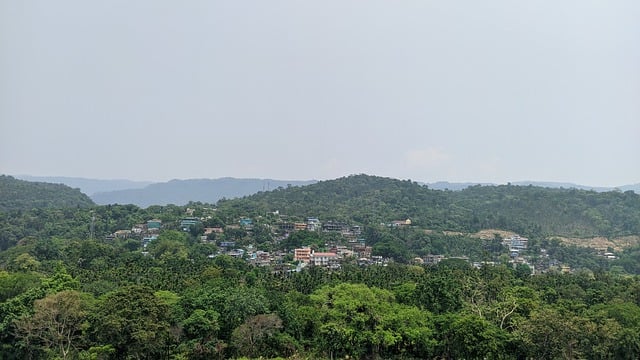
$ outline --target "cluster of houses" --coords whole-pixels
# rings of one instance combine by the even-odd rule
[[[311,231],[334,232],[339,233],[346,241],[346,245],[329,244],[326,251],[317,251],[310,247],[297,248],[293,250],[293,261],[298,265],[298,270],[308,265],[335,269],[339,268],[341,263],[347,259],[356,261],[360,265],[386,265],[389,260],[381,257],[372,255],[372,247],[366,245],[365,240],[360,237],[362,232],[360,226],[332,221],[322,223],[317,217],[308,217],[305,222],[296,222],[280,221],[273,229],[285,235],[297,231]],[[257,266],[280,266],[286,263],[285,259],[292,252],[278,251],[271,252],[256,250],[250,245],[244,248],[238,248],[235,241],[222,238],[216,242],[220,250],[217,254],[211,254],[210,258],[222,254],[244,259]],[[162,221],[158,219],[152,219],[144,223],[134,225],[131,230],[118,230],[109,238],[126,238],[133,237],[141,239],[142,248],[145,253],[148,244],[157,239],[162,227]],[[503,245],[508,246],[513,264],[525,262],[523,258],[519,256],[519,252],[527,249],[528,239],[515,235],[511,237],[503,239]],[[225,228],[219,227],[204,227],[201,239],[204,243],[219,237],[225,233]],[[190,215],[179,220],[179,229],[183,231],[190,231],[192,227],[202,223],[202,219]],[[414,259],[414,263],[431,265],[439,263],[447,257],[441,255],[429,255]],[[228,225],[227,228],[241,228],[251,232],[253,228],[253,220],[249,218],[241,218],[236,225]],[[402,227],[411,226],[411,219],[393,221],[385,225],[391,227]]]
[[[520,253],[528,248],[528,239],[520,236],[516,234],[509,237],[503,239],[502,244],[507,247],[508,247],[509,251],[510,257],[515,258],[519,257]]]
[[[118,230],[111,234],[106,237],[107,240],[112,240],[116,238],[121,239],[135,238],[140,239],[143,249],[146,249],[147,245],[151,242],[157,239],[158,236],[162,227],[162,221],[158,219],[152,219],[144,223],[136,224],[129,230]]]
[[[317,217],[309,217],[303,222],[291,222],[283,219],[271,228],[274,232],[278,232],[283,235],[277,239],[282,240],[292,232],[301,231],[311,231],[334,232],[339,233],[345,241],[346,245],[326,244],[326,250],[318,251],[311,247],[296,248],[289,252],[280,250],[272,252],[256,250],[251,245],[240,248],[236,246],[236,240],[223,238],[226,229],[237,229],[241,228],[249,232],[254,228],[253,220],[249,218],[241,218],[237,224],[224,227],[204,227],[201,237],[202,242],[215,242],[219,249],[219,253],[209,255],[213,257],[222,254],[245,259],[256,266],[289,267],[287,260],[291,260],[291,254],[298,270],[307,266],[316,266],[334,269],[338,269],[344,260],[355,261],[361,265],[385,265],[390,260],[377,256],[372,256],[372,247],[366,245],[365,240],[361,238],[362,232],[360,226],[332,221],[322,223]],[[129,230],[119,230],[108,236],[107,239],[122,238],[120,239],[132,238],[141,239],[142,248],[145,253],[148,244],[156,240],[163,225],[160,219],[152,219],[144,223],[136,224]],[[521,254],[529,248],[529,239],[518,235],[513,235],[502,239],[502,244],[509,249],[509,262],[514,265],[523,264],[528,265],[535,272],[534,266]],[[203,220],[193,216],[188,212],[186,217],[180,219],[178,228],[183,231],[190,231],[194,226],[202,224]],[[429,254],[413,260],[417,264],[434,265],[445,259],[445,255]],[[410,219],[393,221],[384,225],[391,227],[408,227],[412,224]],[[609,259],[615,259],[615,254],[603,250],[601,255]],[[487,265],[486,263],[474,263],[473,265],[479,267]],[[569,272],[570,268],[563,266],[560,271]],[[545,257],[546,253],[542,249],[541,256]],[[468,261],[468,257],[459,258]]]
[[[282,232],[302,231],[303,230],[310,231],[339,232],[344,238],[351,238],[359,236],[361,233],[361,227],[356,225],[350,225],[345,223],[332,221],[321,223],[319,219],[314,217],[310,217],[304,222],[292,222],[282,221],[277,225],[278,229]]]
[[[294,261],[307,265],[311,265],[332,268],[339,268],[341,260],[348,259],[357,259],[358,265],[370,265],[375,264],[382,265],[387,261],[379,256],[372,256],[372,247],[366,245],[363,239],[356,241],[349,241],[347,246],[341,245],[337,245],[332,247],[327,251],[322,252],[313,250],[311,247],[294,248]]]
[[[201,242],[215,242],[219,249],[219,253],[208,255],[212,258],[222,254],[244,259],[257,266],[277,266],[286,263],[285,259],[293,255],[293,259],[298,265],[298,269],[310,265],[331,268],[339,268],[341,262],[347,259],[356,259],[360,265],[379,264],[384,264],[387,260],[371,255],[372,247],[366,245],[364,239],[360,238],[362,232],[360,226],[331,221],[323,223],[316,217],[308,217],[305,222],[295,222],[281,221],[272,228],[284,236],[277,238],[281,240],[290,233],[297,231],[310,231],[337,232],[347,241],[347,245],[327,245],[329,249],[323,252],[315,251],[309,247],[295,249],[291,252],[281,251],[268,252],[254,249],[252,245],[242,248],[236,247],[236,241],[222,237],[226,229],[243,229],[250,232],[254,228],[253,220],[249,218],[241,218],[237,224],[220,227],[203,227]],[[144,223],[136,224],[129,230],[119,230],[108,236],[107,239],[121,238],[119,239],[133,238],[140,239],[143,253],[147,254],[147,246],[157,238],[163,225],[160,219],[152,219]],[[190,212],[179,220],[178,229],[185,232],[190,231],[195,226],[202,224],[203,220],[193,216]]]
[[[529,241],[529,239],[516,234],[511,236],[503,239],[502,244],[509,248],[510,263],[515,266],[520,264],[529,266],[533,275],[535,272],[535,266],[528,261],[525,257],[521,256],[522,252],[527,250]]]
[[[332,247],[325,251],[316,251],[310,247],[297,248],[293,250],[293,262],[298,265],[298,270],[307,266],[317,266],[334,269],[340,268],[340,264],[346,260],[355,260],[360,265],[383,265],[390,261],[379,256],[371,256],[372,247],[359,242],[348,246],[337,245]],[[271,252],[256,250],[251,245],[244,249],[236,248],[232,246],[221,249],[220,254],[238,258],[243,258],[255,266],[277,266],[286,263],[285,258],[292,253],[282,250]],[[213,258],[219,254],[213,254],[209,256]]]

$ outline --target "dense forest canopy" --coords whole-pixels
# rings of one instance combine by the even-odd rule
[[[21,210],[40,208],[70,208],[79,207],[86,208],[95,205],[91,199],[77,189],[73,189],[63,184],[55,184],[40,182],[32,182],[16,179],[10,176],[0,175],[0,211]]]
[[[219,202],[218,207],[226,213],[251,215],[255,216],[277,210],[282,213],[300,216],[316,216],[322,218],[356,222],[365,225],[384,223],[393,220],[410,218],[415,225],[428,229],[473,232],[483,229],[493,228],[506,229],[528,235],[613,236],[640,234],[640,196],[632,191],[622,192],[615,191],[600,193],[592,191],[571,189],[555,189],[530,186],[473,186],[460,191],[432,190],[409,180],[400,180],[364,175],[355,175],[301,187],[283,188],[242,198]]]
[[[307,186],[286,188],[213,204],[191,203],[185,206],[151,206],[145,209],[132,205],[50,207],[0,210],[0,359],[209,359],[213,358],[370,359],[634,359],[640,357],[640,249],[637,245],[617,251],[610,260],[589,248],[563,244],[556,236],[639,236],[639,195],[629,192],[598,193],[571,189],[548,189],[529,186],[477,186],[458,192],[433,190],[410,181],[357,175]],[[293,248],[307,246],[320,253],[355,243],[385,261],[364,263],[355,257],[345,257],[337,267],[302,266],[293,256]],[[529,247],[522,250],[529,263],[516,263],[498,232],[482,239],[472,233],[486,229],[529,236]],[[341,231],[307,228],[300,230],[287,226],[306,222],[310,217],[335,226]],[[278,260],[261,264],[251,256],[267,254]],[[443,260],[429,264],[417,262],[437,254]]]

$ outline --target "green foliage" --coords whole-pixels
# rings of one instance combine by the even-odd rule
[[[0,212],[4,212],[16,210],[27,210],[37,208],[72,208],[81,207],[85,208],[94,206],[93,201],[86,195],[82,193],[78,189],[74,189],[62,184],[54,184],[39,182],[30,182],[16,179],[10,176],[0,175]]]
[[[439,352],[443,353],[447,358],[478,359],[484,358],[499,359],[510,358],[506,351],[509,341],[509,334],[505,331],[492,324],[485,319],[477,315],[457,314],[447,314],[437,317],[436,321],[436,325],[439,342]]]
[[[601,193],[572,189],[554,189],[531,186],[473,186],[461,191],[441,191],[431,190],[414,182],[363,175],[355,175],[335,180],[322,181],[312,185],[284,189],[258,194],[240,199],[225,201],[219,204],[219,210],[240,213],[249,216],[261,214],[277,209],[281,212],[302,217],[317,216],[327,220],[343,220],[365,225],[388,223],[394,220],[411,218],[413,224],[425,228],[437,230],[451,230],[471,232],[489,228],[508,229],[531,237],[547,235],[591,236],[614,236],[640,233],[640,195],[630,191]]]
[[[168,309],[167,305],[152,293],[150,288],[135,286],[127,286],[106,295],[98,301],[95,311],[91,315],[90,319],[91,325],[91,332],[98,344],[114,346],[116,357],[124,357],[159,356],[165,352],[170,340],[169,325],[167,317]]]
[[[239,355],[244,356],[255,357],[259,355],[264,356],[269,350],[269,342],[278,335],[282,326],[282,321],[277,314],[259,314],[247,318],[245,322],[232,331],[231,342]]]
[[[226,290],[221,306],[221,317],[223,324],[222,328],[225,334],[230,334],[236,328],[242,324],[249,317],[269,312],[269,305],[268,300],[261,290],[244,286],[231,288]]]
[[[26,348],[37,346],[42,348],[43,352],[50,352],[63,359],[71,358],[83,336],[82,332],[86,329],[86,317],[91,305],[91,299],[76,291],[69,290],[56,293],[35,301],[33,315],[24,315],[15,321],[16,334],[19,340],[19,344]]]
[[[211,357],[221,351],[218,335],[220,329],[219,318],[219,314],[213,310],[195,309],[181,324],[184,335],[184,338],[179,347],[181,352],[191,359],[206,359]]]
[[[23,284],[24,288],[20,293],[0,303],[0,342],[5,344],[9,343],[18,342],[15,338],[16,330],[16,320],[29,316],[33,310],[33,305],[38,299],[42,299],[48,295],[67,290],[77,290],[79,286],[78,281],[69,275],[66,270],[62,265],[58,265],[54,274],[50,277],[43,277],[40,283]],[[21,351],[26,348],[27,351],[31,351],[28,346],[21,346],[16,350]]]
[[[185,335],[189,338],[197,339],[196,338],[204,339],[215,338],[219,330],[219,314],[212,310],[195,309],[188,318],[184,320],[182,324]]]
[[[108,285],[116,289],[98,298],[94,311],[89,311],[86,332],[77,333],[77,349],[68,353],[81,358],[111,358],[169,354],[178,358],[204,359],[242,356],[294,356],[301,353],[313,354],[313,358],[348,356],[358,358],[553,358],[567,356],[590,358],[635,358],[640,353],[638,333],[640,279],[600,273],[554,274],[518,277],[518,271],[501,266],[473,269],[465,261],[453,259],[432,267],[399,265],[360,267],[349,265],[336,272],[316,267],[284,276],[248,267],[244,261],[222,256],[201,265],[187,261],[183,269],[181,261],[118,256],[111,259],[113,267],[100,270],[96,279],[115,279],[108,272],[125,264],[128,272],[136,273],[137,281],[156,285],[152,287],[128,286],[125,280]],[[3,351],[21,357],[45,358],[49,352],[33,337],[14,338],[16,319],[31,319],[37,300],[84,285],[59,266],[57,271],[43,279],[31,272],[2,271],[0,279],[6,290],[0,309],[10,321],[2,339]],[[170,291],[160,284],[172,282],[177,268],[193,281],[190,286]],[[75,260],[73,246],[61,246],[59,256]],[[116,246],[103,244],[106,256],[111,256]],[[166,265],[167,272],[149,271]],[[298,288],[308,295],[291,290]],[[97,244],[89,242],[90,250]],[[12,349],[8,344],[20,344]]]
[[[437,314],[451,312],[455,312],[461,309],[463,304],[462,297],[462,278],[460,272],[456,272],[447,270],[442,270],[429,273],[419,281],[416,287],[414,295],[416,305]]]
[[[291,249],[300,248],[304,246],[308,246],[318,248],[324,247],[324,241],[318,232],[302,231],[294,232],[281,241],[281,246],[285,249]]]
[[[41,276],[36,273],[31,272],[27,273],[20,272],[12,273],[5,271],[0,271],[0,304],[23,293],[29,289],[39,286],[41,282]]]
[[[630,248],[625,251],[621,254],[620,259],[615,262],[615,264],[624,268],[624,270],[631,274],[640,274],[640,244]]]
[[[151,255],[158,259],[164,260],[174,258],[184,260],[188,258],[188,241],[187,234],[185,233],[173,230],[169,230],[163,232],[158,238],[158,239],[150,243],[147,249]]]
[[[237,245],[272,250],[308,246],[318,249],[347,242],[339,232],[294,231],[288,235],[277,230],[280,217],[272,212],[276,209],[289,216],[286,221],[301,221],[309,215],[362,226],[361,238],[378,254],[396,259],[382,266],[359,266],[355,260],[344,262],[338,270],[310,266],[298,272],[287,272],[288,266],[254,267],[244,260],[220,254],[214,244],[200,241],[201,228],[191,233],[178,230],[179,220],[185,216],[185,207],[170,205],[141,209],[132,205],[0,211],[0,352],[2,358],[49,358],[108,359],[141,358],[201,359],[246,357],[395,359],[440,358],[553,359],[557,358],[630,359],[640,358],[640,277],[636,276],[638,247],[619,253],[620,259],[609,261],[586,248],[567,246],[547,235],[637,235],[638,196],[632,193],[596,193],[585,191],[507,186],[471,188],[462,192],[434,191],[413,182],[358,175],[301,188],[282,189],[241,199],[220,201],[216,211],[202,204],[190,203],[194,216],[210,217],[203,225],[237,224],[239,217],[252,217],[253,228],[229,228],[215,240],[235,240]],[[527,265],[513,267],[506,261],[498,265],[471,266],[470,261],[494,261],[506,253],[499,236],[482,241],[465,233],[488,227],[498,227],[528,235],[533,249],[546,248],[546,254],[531,250],[541,264],[559,261],[574,268],[571,275],[553,271],[532,276]],[[45,309],[61,311],[66,303],[74,326],[71,350],[65,353],[35,334]],[[148,255],[142,254],[141,238],[113,239],[104,236],[156,217],[164,222],[158,239],[148,244]],[[442,254],[451,257],[434,266],[406,265],[415,255]],[[386,226],[392,220],[411,218],[412,226]],[[93,239],[88,230],[95,216]]]
[[[429,322],[430,314],[397,303],[389,290],[370,288],[365,285],[342,283],[336,286],[320,288],[310,296],[312,305],[306,309],[310,312],[314,330],[323,341],[319,345],[318,351],[327,352],[329,356],[349,356],[362,357],[393,356],[400,349],[409,356],[426,357],[430,355],[434,342],[432,333],[433,325]]]

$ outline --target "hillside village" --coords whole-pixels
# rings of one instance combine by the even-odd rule
[[[153,358],[207,359],[215,358],[332,359],[405,359],[452,358],[555,359],[571,352],[576,359],[631,358],[639,357],[640,292],[639,263],[640,199],[635,193],[603,193],[510,186],[476,187],[458,192],[434,191],[413,182],[364,176],[356,176],[297,188],[293,187],[210,204],[193,202],[185,206],[92,205],[80,196],[72,204],[51,194],[48,207],[33,208],[33,197],[13,196],[10,210],[0,212],[0,353],[16,358],[75,358],[90,359]],[[65,340],[47,335],[48,309],[73,309],[73,325],[73,339]],[[12,182],[24,192],[45,191],[43,186]],[[63,341],[72,348],[51,347],[51,343]],[[551,345],[542,341],[549,338],[560,339]]]
[[[243,259],[256,266],[269,266],[280,272],[299,271],[308,265],[338,269],[342,264],[383,265],[392,262],[433,265],[445,259],[463,260],[477,268],[487,265],[506,264],[538,274],[550,271],[571,272],[581,268],[608,268],[607,263],[616,263],[622,251],[639,243],[640,222],[637,215],[637,194],[630,191],[602,193],[571,189],[548,189],[529,186],[476,186],[457,192],[434,190],[414,182],[362,175],[353,176],[302,186],[292,186],[233,200],[221,200],[215,204],[194,203],[184,206],[153,206],[146,210],[130,205],[113,205],[119,214],[109,215],[111,205],[86,211],[97,220],[96,232],[92,221],[89,237],[97,236],[108,240],[127,239],[133,248],[149,256],[159,256],[153,245],[168,231],[178,231],[189,236],[190,245],[196,242],[203,245],[198,256],[205,255],[211,258],[222,255]],[[5,185],[40,192],[48,186],[4,177]],[[123,215],[130,211],[142,214],[113,222],[109,218]],[[2,239],[4,248],[16,240]],[[627,269],[633,272],[633,264],[626,260]],[[79,209],[86,206],[84,200],[77,203]]]
[[[0,11],[0,360],[640,360],[640,1],[171,1],[5,1]]]
[[[288,216],[281,214],[277,211],[273,212],[267,221],[262,217],[258,224],[248,217],[241,217],[232,225],[205,227],[212,216],[193,217],[195,209],[187,207],[184,216],[169,223],[164,223],[158,219],[150,219],[145,223],[135,224],[129,229],[118,230],[106,237],[107,240],[120,239],[139,239],[142,253],[148,255],[147,247],[153,243],[164,230],[177,230],[191,234],[204,244],[215,245],[218,250],[209,254],[209,259],[223,254],[244,260],[255,266],[271,266],[274,272],[298,272],[308,266],[316,266],[331,269],[339,269],[343,263],[353,263],[363,266],[384,266],[399,259],[376,255],[363,234],[361,226],[341,222],[331,221],[322,222],[316,217],[309,217],[302,221],[290,221]],[[545,248],[540,248],[536,254],[529,250],[529,239],[514,233],[508,233],[500,239],[500,256],[481,261],[471,259],[465,255],[452,257],[441,254],[427,254],[410,258],[411,263],[421,265],[434,265],[445,259],[453,258],[468,262],[477,268],[494,265],[498,262],[508,264],[512,267],[523,266],[530,271],[532,275],[553,271],[568,273],[572,271],[571,267],[549,256]],[[295,233],[311,233],[328,234],[332,240],[324,243],[290,248],[286,246],[286,240]],[[254,239],[254,230],[256,226],[267,230],[272,238],[271,251],[263,249]],[[410,219],[403,220],[392,220],[379,226],[391,229],[414,228]],[[607,249],[598,249],[598,254],[604,259],[613,260],[618,257]],[[487,241],[479,236],[476,241]],[[210,213],[217,209],[207,208]]]

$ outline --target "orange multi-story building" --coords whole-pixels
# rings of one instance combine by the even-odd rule
[[[294,260],[297,261],[307,262],[307,263],[311,261],[311,256],[312,252],[311,248],[307,247],[303,248],[298,248],[294,250]]]

